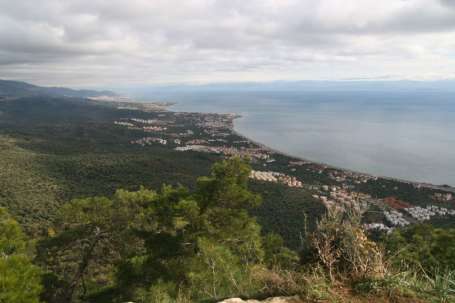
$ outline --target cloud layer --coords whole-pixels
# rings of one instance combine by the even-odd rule
[[[84,86],[181,82],[243,81],[314,79],[386,78],[434,79],[455,77],[455,1],[451,0],[241,0],[58,0],[20,1],[0,0],[0,78],[22,79],[40,84]]]

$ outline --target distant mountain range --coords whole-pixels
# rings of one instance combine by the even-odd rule
[[[261,82],[242,82],[224,83],[194,84],[154,85],[142,85],[120,86],[115,89],[130,96],[147,99],[161,95],[162,94],[171,94],[198,92],[213,92],[217,93],[222,92],[277,92],[281,91],[286,92],[361,92],[390,93],[413,92],[418,93],[422,92],[431,93],[455,93],[455,80],[420,81],[400,80],[354,80],[332,81],[307,80],[301,81],[283,81]]]
[[[60,87],[43,87],[30,84],[25,82],[5,80],[0,80],[0,97],[4,96],[15,97],[38,96],[59,96],[85,98],[91,97],[106,96],[117,96],[117,94],[111,91],[82,90],[77,90],[68,88]]]

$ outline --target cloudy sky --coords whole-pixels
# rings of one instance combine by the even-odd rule
[[[105,86],[164,83],[201,83],[214,82],[322,79],[434,79],[455,78],[455,0],[191,0],[0,0],[0,78],[24,80],[43,85]]]

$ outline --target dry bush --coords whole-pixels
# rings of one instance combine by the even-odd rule
[[[304,292],[304,282],[303,277],[301,273],[296,271],[284,270],[278,268],[270,269],[263,267],[257,267],[252,273],[254,280],[259,282],[261,286],[261,293],[272,296],[282,295],[286,296],[298,294]]]
[[[384,260],[383,253],[377,244],[367,238],[360,224],[360,216],[358,211],[352,210],[342,211],[334,209],[330,209],[327,213],[320,221],[316,230],[310,237],[310,242],[316,254],[319,263],[323,265],[327,272],[331,281],[334,282],[338,276],[347,277],[354,280],[358,279],[373,278],[382,278],[386,271],[386,266]]]

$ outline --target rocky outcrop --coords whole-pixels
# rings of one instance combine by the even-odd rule
[[[218,302],[219,303],[304,303],[298,296],[294,296],[292,297],[275,297],[266,299],[262,301],[254,300],[243,300],[239,298],[234,298],[228,299]]]

